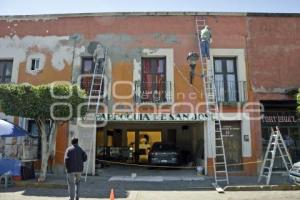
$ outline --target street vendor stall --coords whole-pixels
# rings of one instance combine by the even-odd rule
[[[16,179],[33,178],[34,174],[33,164],[34,163],[22,160],[23,150],[23,143],[17,143],[19,138],[27,137],[28,133],[27,131],[7,121],[0,119],[0,176],[6,174],[10,175]],[[20,142],[24,140],[19,140]]]

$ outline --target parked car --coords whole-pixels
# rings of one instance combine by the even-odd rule
[[[179,154],[175,145],[175,144],[164,143],[162,142],[157,142],[153,144],[148,156],[148,160],[149,164],[156,165],[178,165],[180,164],[179,159]]]
[[[296,162],[298,163],[294,163],[290,171],[289,172],[289,177],[291,181],[297,184],[300,184],[300,162]]]

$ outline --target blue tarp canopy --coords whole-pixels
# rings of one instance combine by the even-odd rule
[[[16,125],[6,121],[0,119],[0,137],[15,137],[24,136],[29,133],[28,132]],[[0,159],[0,175],[4,174],[4,173],[8,172],[13,176],[20,176],[21,174],[21,162],[20,160],[8,159]]]
[[[24,136],[29,133],[25,130],[16,125],[6,121],[0,119],[0,137],[15,137]]]
[[[20,160],[8,159],[0,159],[0,175],[1,175],[8,172],[9,173],[13,176],[21,176],[21,162]]]

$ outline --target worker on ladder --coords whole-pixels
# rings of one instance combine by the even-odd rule
[[[209,50],[210,48],[210,44],[212,41],[212,35],[207,25],[201,30],[199,37],[200,37],[201,46],[201,50],[202,58],[210,59],[210,54]]]
[[[103,66],[105,58],[105,48],[102,44],[98,44],[93,54],[93,58],[95,65],[96,65],[100,66],[98,68],[97,74],[102,74],[102,71],[104,66]]]

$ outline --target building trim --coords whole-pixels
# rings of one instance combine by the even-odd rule
[[[161,48],[159,49],[143,49],[142,53],[140,58],[136,59],[134,59],[133,64],[134,64],[133,75],[133,82],[141,80],[141,73],[142,67],[141,58],[166,57],[166,81],[172,82],[171,83],[171,94],[166,94],[171,97],[171,102],[166,102],[172,104],[174,103],[174,90],[175,92],[174,85],[174,50],[171,48]],[[135,91],[132,92],[135,93]],[[136,91],[139,92],[141,91]]]
[[[210,51],[211,57],[235,57],[236,59],[237,79],[238,82],[243,81],[247,82],[247,75],[246,62],[245,49],[240,48],[242,49],[236,48],[238,49],[216,48],[211,48]],[[243,90],[246,88],[238,88],[238,91],[242,91],[245,92],[245,95],[244,98],[240,92],[239,96],[240,94],[239,99],[243,99],[247,100],[247,90]],[[210,59],[210,66],[213,66],[213,59]]]
[[[250,157],[252,156],[251,141],[252,137],[250,127],[250,117],[249,113],[221,113],[220,117],[221,121],[241,121],[241,140],[242,146],[242,157]],[[246,136],[248,140],[247,141],[245,140]]]
[[[274,17],[299,17],[300,13],[269,13],[261,12],[263,13],[255,12],[104,12],[102,13],[80,13],[58,14],[48,14],[26,15],[6,15],[0,16],[0,20],[6,20],[10,21],[15,20],[34,20],[38,19],[45,20],[50,20],[67,17],[84,17],[107,16],[195,16],[199,15],[210,16],[251,16]]]

